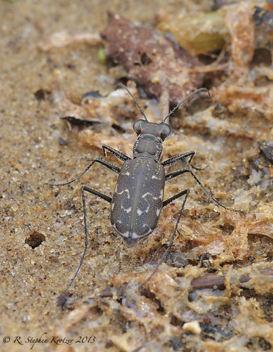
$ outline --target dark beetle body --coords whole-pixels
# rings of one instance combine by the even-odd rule
[[[165,173],[164,168],[159,162],[163,149],[162,144],[164,140],[171,132],[170,127],[164,123],[157,124],[142,120],[137,120],[133,127],[138,136],[133,148],[134,159],[125,161],[121,169],[112,201],[111,208],[110,220],[113,227],[123,238],[127,246],[133,247],[137,241],[149,235],[157,226],[163,203],[163,199],[165,180]]]
[[[163,166],[152,159],[147,157],[139,157],[132,160],[125,161],[123,165],[118,179],[111,206],[111,211],[110,220],[113,227],[123,238],[127,246],[134,246],[138,240],[147,236],[156,228],[162,208],[165,179],[165,174]]]

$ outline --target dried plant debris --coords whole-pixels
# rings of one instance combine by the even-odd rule
[[[273,32],[272,27],[273,7],[269,4],[264,4],[263,8],[255,6],[254,2],[242,1],[237,3],[224,6],[216,12],[205,14],[195,14],[190,16],[176,15],[158,25],[160,29],[171,31],[175,36],[179,45],[186,49],[192,54],[196,55],[201,53],[210,55],[214,45],[218,47],[214,49],[222,51],[213,55],[217,60],[203,68],[203,72],[207,73],[205,79],[210,82],[212,95],[216,102],[228,107],[229,111],[234,114],[243,114],[257,118],[264,117],[271,122],[273,121],[272,101],[273,97],[273,83],[272,54]],[[224,72],[224,76],[220,76],[220,71]],[[202,73],[202,69],[197,70]],[[262,54],[258,53],[262,50]]]
[[[63,117],[61,119],[67,123],[71,131],[78,134],[80,140],[85,144],[101,148],[102,144],[107,144],[120,149],[120,151],[130,154],[132,150],[131,133],[133,133],[133,121],[139,118],[139,113],[133,100],[125,90],[121,89],[117,89],[105,97],[101,96],[97,91],[84,94],[81,100],[77,101],[78,99],[68,98],[65,92],[60,90],[55,89],[52,93],[52,99],[62,112]],[[137,91],[132,85],[131,90],[133,95],[137,96]],[[119,137],[122,133],[122,138]]]
[[[266,8],[258,7],[260,6],[255,6],[255,11],[253,15],[253,19],[255,23],[256,34],[255,37],[255,47],[270,47],[270,40],[271,42],[271,49],[272,51],[273,29],[273,4],[271,4],[271,8],[270,9],[269,4],[267,6],[265,5]],[[268,10],[266,9],[268,7]]]
[[[46,89],[41,88],[39,89],[35,92],[34,93],[35,98],[40,102],[40,101],[44,100],[49,99],[50,95],[51,95],[51,91],[50,90],[46,90]]]
[[[263,141],[261,142],[257,142],[259,148],[263,155],[272,163],[273,161],[273,142],[271,141],[269,142]]]
[[[191,72],[191,68],[202,65],[197,59],[191,56],[184,50],[175,45],[169,40],[160,34],[148,28],[136,25],[114,13],[108,12],[109,24],[101,33],[102,38],[106,41],[106,54],[108,58],[116,64],[123,66],[127,73],[127,78],[136,82],[145,92],[150,97],[159,99],[164,90],[168,90],[170,105],[176,105],[187,95],[193,90],[201,85],[204,77],[203,73],[197,73]]]
[[[227,106],[230,112],[244,116],[244,115],[256,118],[256,119],[265,118],[271,123],[273,122],[273,109],[272,105],[273,93],[273,84],[270,83],[263,87],[255,87],[253,83],[247,82],[243,83],[243,86],[239,86],[238,84],[233,81],[229,81],[213,90],[214,98],[220,103]]]
[[[243,269],[234,269],[229,265],[219,273],[218,277],[221,281],[223,286],[221,292],[216,286],[212,286],[218,276],[212,273],[213,277],[204,274],[204,269],[189,266],[178,269],[179,277],[173,278],[174,273],[172,269],[166,266],[163,271],[158,271],[147,285],[139,290],[139,285],[144,281],[148,274],[139,273],[133,274],[120,274],[113,277],[109,286],[103,291],[84,299],[82,303],[61,322],[56,332],[61,337],[76,335],[79,331],[83,334],[96,336],[96,341],[92,346],[93,350],[127,351],[132,352],[141,347],[141,351],[173,351],[178,350],[189,351],[254,351],[250,345],[258,338],[257,342],[269,347],[273,346],[273,335],[272,316],[267,307],[271,300],[273,285],[273,275],[272,266],[268,262],[249,266]],[[260,295],[255,298],[246,299],[243,293],[253,289]],[[198,281],[208,282],[205,289]]]
[[[258,138],[257,134],[253,131],[249,130],[249,126],[243,126],[243,124],[238,122],[233,122],[227,119],[220,119],[214,116],[213,115],[217,107],[213,106],[205,110],[198,112],[193,115],[189,115],[185,116],[181,123],[182,123],[183,127],[189,127],[198,131],[204,134],[208,133],[212,136],[229,136],[235,138],[240,138],[252,140]]]
[[[204,54],[209,54],[214,51],[218,51],[222,49],[231,42],[234,56],[238,48],[245,49],[244,55],[238,55],[238,61],[249,63],[252,58],[254,48],[266,47],[270,50],[270,41],[272,40],[273,14],[272,5],[263,3],[264,8],[255,5],[255,2],[242,1],[236,2],[233,1],[229,4],[227,3],[218,10],[210,13],[198,13],[186,15],[182,12],[168,17],[168,19],[159,23],[158,28],[164,31],[169,31],[174,34],[179,45],[184,48],[193,55]]]
[[[185,49],[192,55],[204,54],[220,50],[223,48],[230,38],[228,30],[224,24],[223,16],[217,10],[216,12],[195,14],[189,15],[179,14],[172,17],[167,21],[163,21],[158,24],[158,28],[165,32],[169,31],[174,34],[178,44]]]
[[[224,263],[239,262],[246,264],[249,260],[263,261],[265,257],[273,258],[273,252],[272,242],[273,238],[273,228],[272,203],[265,203],[261,202],[254,212],[244,216],[234,212],[222,212],[220,217],[216,222],[210,221],[202,222],[187,216],[181,219],[178,229],[178,234],[174,241],[173,250],[177,250],[182,251],[185,259],[192,263],[197,264],[199,256],[206,253],[211,255],[210,262],[210,267],[215,270]],[[163,246],[168,244],[168,239],[164,235],[159,238],[153,235],[144,249],[138,251],[144,256],[148,254],[150,249],[158,247],[159,240]],[[160,226],[160,233],[164,233],[170,236],[170,219],[175,218],[172,209],[166,209],[162,218]],[[246,199],[238,195],[236,204],[241,210],[246,207],[245,203]],[[225,228],[232,228],[226,235],[219,227]],[[259,236],[267,236],[268,239],[259,240]],[[163,250],[158,255],[157,261],[162,256]],[[249,239],[250,235],[254,236],[251,241]]]
[[[223,221],[228,224],[234,227],[232,233],[224,238],[225,246],[225,250],[221,258],[219,257],[217,260],[225,262],[237,260],[245,260],[249,258],[250,252],[250,248],[248,238],[249,234],[267,236],[273,240],[273,227],[272,208],[272,204],[264,204],[261,202],[255,213],[246,215],[245,218],[242,218],[237,214],[233,212],[225,212]]]
[[[90,127],[100,123],[99,121],[93,120],[93,121],[77,118],[73,116],[65,116],[67,117],[62,117],[61,119],[66,121],[70,123],[71,128],[77,126],[79,129],[84,128]]]
[[[248,177],[247,181],[249,185],[259,189],[256,193],[256,198],[261,197],[261,192],[266,192],[266,196],[270,202],[273,200],[272,193],[273,176],[272,157],[272,142],[267,142],[263,139],[261,142],[257,141],[257,145],[252,146],[252,148],[245,153],[244,165],[240,172],[241,172]],[[269,133],[269,138],[272,138],[273,134]],[[260,130],[257,135],[262,131]]]
[[[39,42],[38,47],[41,51],[47,52],[52,50],[57,49],[63,48],[68,46],[72,46],[76,45],[83,44],[90,46],[97,46],[102,44],[102,42],[101,38],[98,33],[86,33],[74,34],[70,34],[65,31],[59,31],[61,32],[56,32],[54,33],[49,37]]]

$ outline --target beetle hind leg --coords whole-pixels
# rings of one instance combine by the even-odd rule
[[[184,195],[185,195],[178,217],[176,223],[171,239],[167,248],[159,262],[156,267],[152,273],[145,282],[140,285],[139,288],[140,288],[146,284],[153,276],[156,272],[161,264],[164,260],[169,251],[172,246],[175,236],[182,213],[187,199],[190,192],[190,191],[191,190],[187,189],[181,192],[180,192],[174,196],[163,202],[163,206],[167,205],[175,199],[176,199]]]

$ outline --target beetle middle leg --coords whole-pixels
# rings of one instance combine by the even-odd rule
[[[106,150],[113,154],[114,155],[119,159],[122,161],[132,160],[131,159],[131,158],[125,154],[111,147],[106,145],[102,145],[103,152],[105,158],[107,155]],[[85,159],[83,160],[92,161],[92,159],[83,158]]]
[[[184,173],[189,172],[195,180],[200,186],[207,196],[217,204],[223,208],[227,210],[237,212],[242,212],[243,214],[243,211],[229,208],[230,207],[227,207],[222,204],[210,194],[197,177],[189,168],[185,168],[185,169],[178,170],[166,175],[165,178],[166,181],[178,176]],[[167,200],[163,202],[163,206],[166,201],[166,204],[170,203],[173,200]],[[175,199],[176,199],[175,195],[174,198]]]
[[[212,196],[211,195],[203,185],[201,182],[193,172],[188,168],[186,168],[176,171],[170,173],[165,176],[165,181],[169,180],[180,175],[184,173],[189,172],[195,180],[200,186],[207,196],[217,204],[227,210],[238,212],[242,212],[241,210],[237,210],[229,208],[223,205]],[[173,165],[179,162],[179,161],[183,161],[187,158],[189,157],[188,164],[193,168],[197,170],[205,170],[196,167],[192,165],[191,164],[192,159],[195,154],[195,151],[191,151],[180,155],[172,157],[168,159],[161,163],[165,167],[167,167]],[[164,207],[164,203],[168,204],[173,200],[177,198],[174,196],[175,198],[171,200],[167,200],[162,203]]]
[[[68,185],[78,180],[93,166],[95,162],[97,162],[105,166],[111,170],[112,171],[119,174],[120,172],[120,168],[100,158],[96,158],[88,161],[92,161],[91,164],[88,165],[81,174],[72,180],[64,183],[59,184],[45,183],[46,185],[55,186],[61,186]]]
[[[97,159],[83,159],[90,162],[91,160],[91,164],[88,165],[81,174],[74,179],[70,181],[65,183],[59,184],[46,183],[47,185],[54,186],[61,186],[68,185],[80,179],[94,164],[96,162],[100,163],[108,168],[112,171],[119,174],[120,172],[120,168],[100,158],[95,158]],[[104,157],[106,157],[106,150],[107,150],[113,154],[122,161],[130,160],[132,159],[125,154],[109,146],[103,144],[102,149],[103,149]]]

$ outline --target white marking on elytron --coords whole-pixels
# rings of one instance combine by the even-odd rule
[[[113,212],[115,204],[115,203],[112,203],[111,208]]]
[[[126,232],[121,234],[122,236],[123,237],[128,238],[129,236],[129,231]]]
[[[143,212],[139,209],[137,209],[137,215],[139,215],[140,216]]]
[[[126,171],[128,172],[122,173],[119,174],[123,175],[130,176],[130,172]]]
[[[112,225],[113,229],[114,228],[117,233],[119,233],[118,229],[117,231],[116,224],[114,222]]]
[[[153,231],[152,230],[147,224],[144,224],[141,226],[146,227],[144,226],[148,227],[148,232],[147,230],[145,234],[141,236],[134,232],[132,233],[131,238],[134,239],[139,239],[140,237],[142,238],[146,236]]]
[[[120,220],[116,220],[116,221],[113,225],[114,227],[116,223],[120,223],[121,225],[122,221]],[[115,226],[115,228],[116,228],[116,227]]]
[[[158,197],[154,197],[152,193],[148,192],[146,192],[143,196],[142,194],[142,199],[143,197],[146,201],[146,199],[145,199],[147,195],[153,196],[151,197],[155,200],[160,199],[162,199],[163,191],[161,191],[160,195]]]
[[[148,213],[150,208],[150,204],[148,200],[147,202],[147,199],[144,198],[145,200],[148,204],[147,208],[145,209],[147,210],[143,210],[147,213]]]
[[[125,209],[127,208],[123,208],[125,207],[121,204],[121,209],[122,209],[126,212],[127,212],[128,215],[131,211],[132,209],[132,207]]]
[[[133,232],[131,237],[133,238],[131,239],[137,239],[142,238],[146,236],[153,231],[151,229],[148,225],[144,224],[143,226],[147,226],[149,228],[147,232],[143,235],[141,235],[141,236],[134,232]]]
[[[158,176],[154,175],[153,174],[152,179],[156,179],[161,180],[161,177],[156,177]]]
[[[146,192],[143,196],[142,194],[142,198],[144,198],[144,199],[148,204],[147,208],[146,208],[145,212],[148,213],[150,208],[150,204],[148,200],[147,201],[146,196],[150,195],[155,200],[162,200],[163,194],[163,190],[161,190],[160,195],[158,197],[154,197],[150,192]]]
[[[161,209],[159,207],[156,211],[156,215],[159,216],[161,211]]]
[[[137,233],[133,232],[131,237],[133,238],[131,239],[136,239],[140,237]]]
[[[126,189],[122,190],[121,192],[118,192],[116,189],[116,193],[120,195],[124,193],[125,192],[127,192],[127,198],[130,199],[130,194],[128,189]]]
[[[122,236],[122,237],[127,238],[129,237],[129,231],[122,233],[121,232],[117,230],[116,224],[115,223],[111,225],[113,226],[113,227],[116,232]],[[119,223],[117,222],[121,223],[121,221],[117,220],[116,223]]]

